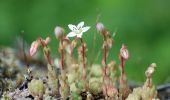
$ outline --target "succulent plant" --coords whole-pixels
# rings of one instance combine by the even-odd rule
[[[46,89],[49,89],[51,91],[49,95],[55,96],[58,95],[59,92],[58,87],[58,80],[50,79],[49,77],[47,84],[48,84],[48,88]]]
[[[60,77],[59,75],[60,86],[61,84],[60,89],[60,93],[63,100],[65,100],[69,97],[70,93],[70,87],[68,83],[68,79],[64,70],[62,70]]]
[[[89,83],[89,91],[94,94],[96,95],[102,92],[102,78],[90,78]]]
[[[12,96],[10,96],[8,91],[5,91],[2,96],[3,96],[3,100],[12,100]]]
[[[97,64],[93,64],[91,67],[90,72],[90,76],[93,77],[101,77],[102,75],[102,67],[101,66]]]
[[[42,80],[38,79],[33,79],[28,85],[28,89],[31,94],[35,97],[37,96],[39,99],[42,99],[43,97],[44,92],[45,94],[45,88]]]
[[[146,73],[146,77],[147,77],[145,84],[144,83],[143,87],[139,87],[132,90],[134,91],[128,96],[127,100],[141,100],[139,99],[146,100],[159,100],[157,96],[157,92],[156,88],[152,82],[151,79],[152,81],[152,74],[153,74],[155,69],[153,69],[157,66],[156,65],[155,63],[152,63],[148,68],[145,73]]]

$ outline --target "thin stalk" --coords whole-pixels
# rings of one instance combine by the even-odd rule
[[[86,80],[86,67],[85,57],[86,55],[85,50],[85,46],[84,42],[82,38],[80,38],[80,39],[82,46],[82,52],[83,64],[83,70],[85,73],[83,73],[83,80]]]
[[[106,42],[106,38],[105,34],[103,34],[104,40],[104,66],[105,64],[104,68],[105,66],[104,71],[105,76],[106,76],[106,72],[107,64],[107,51]]]
[[[121,62],[120,66],[121,70],[121,75],[123,75],[125,73],[124,68],[124,60],[121,56]]]
[[[104,52],[104,69],[103,67],[104,73],[103,82],[104,84],[106,93],[105,98],[107,98],[107,93],[108,89],[107,91],[107,86],[105,82],[105,78],[106,78],[110,77],[107,75],[107,44],[106,46],[107,41],[106,40],[107,38],[105,34],[103,34],[104,42],[103,44],[104,48],[103,46]]]
[[[64,53],[63,42],[64,40],[63,39],[60,41],[62,46],[61,53],[61,69],[64,70]]]
[[[52,62],[50,54],[50,53],[49,49],[48,51],[45,51],[44,53],[49,64],[52,65],[53,65]],[[48,48],[47,44],[40,38],[38,39],[40,43],[43,47],[44,48]]]
[[[124,60],[121,56],[120,58],[121,62],[120,67],[121,73],[120,77],[121,81],[123,81],[124,83],[123,76],[125,74],[124,69]]]

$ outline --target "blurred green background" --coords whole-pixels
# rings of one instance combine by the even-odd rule
[[[91,62],[95,58],[97,53],[100,49],[102,45],[102,36],[96,32],[95,26],[96,22],[97,16],[100,15],[99,21],[103,22],[107,28],[112,32],[110,33],[117,32],[116,36],[114,37],[115,43],[113,49],[110,50],[109,60],[115,59],[118,65],[120,63],[118,57],[119,52],[122,42],[126,44],[129,50],[130,54],[130,58],[126,64],[126,69],[129,79],[139,82],[145,82],[145,77],[144,73],[149,64],[153,62],[157,63],[157,70],[154,76],[154,80],[156,84],[161,84],[165,83],[170,82],[170,73],[169,75],[170,67],[169,61],[170,57],[170,0],[0,0],[0,45],[13,46],[15,39],[15,37],[19,35],[22,30],[25,31],[24,35],[24,39],[29,43],[30,43],[40,36],[45,37],[49,35],[52,36],[52,42],[50,44],[53,50],[54,55],[59,56],[57,52],[58,41],[54,35],[54,30],[55,26],[61,26],[65,28],[67,33],[69,30],[67,25],[71,23],[73,24],[77,24],[81,21],[85,21],[85,24],[91,26],[91,28],[84,36],[85,40],[88,45],[88,57]],[[93,39],[94,34],[96,34],[97,38],[94,46],[92,45]],[[101,53],[98,60],[94,63],[101,63],[102,55]]]

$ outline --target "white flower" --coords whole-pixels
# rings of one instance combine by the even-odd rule
[[[91,28],[89,26],[83,27],[84,26],[84,22],[80,22],[77,26],[70,24],[68,26],[72,32],[68,33],[67,37],[75,37],[75,36],[79,38],[82,38],[83,33],[89,30]]]

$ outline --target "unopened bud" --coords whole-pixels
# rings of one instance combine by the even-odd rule
[[[105,29],[104,25],[100,22],[99,21],[96,25],[96,28],[98,32],[103,34],[105,30]]]
[[[153,63],[149,66],[152,67],[156,67],[157,66],[156,63]]]
[[[156,64],[157,63],[152,63],[148,68],[145,73],[147,77],[151,77],[155,70]]]
[[[123,43],[121,50],[120,51],[120,55],[123,59],[127,60],[129,58],[129,54],[128,50],[124,44]]]
[[[31,45],[30,52],[31,57],[32,56],[36,54],[39,44],[37,41],[34,41]]]
[[[56,37],[59,38],[61,38],[62,37],[64,33],[64,29],[58,26],[56,27],[55,28],[54,32]]]
[[[45,41],[46,44],[48,44],[51,40],[50,36],[49,38],[48,36]]]

